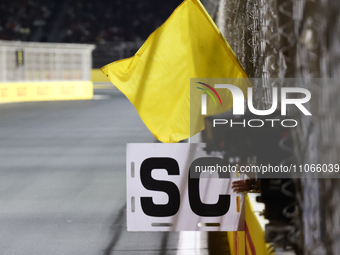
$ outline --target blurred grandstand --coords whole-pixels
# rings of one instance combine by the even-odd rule
[[[79,43],[96,43],[96,49],[93,53],[93,67],[98,68],[112,61],[126,57],[132,56],[146,38],[158,27],[165,21],[172,12],[181,2],[180,0],[154,1],[119,0],[115,1],[101,0],[96,1],[88,0],[13,0],[2,0],[0,6],[0,40],[14,40],[38,42]]]

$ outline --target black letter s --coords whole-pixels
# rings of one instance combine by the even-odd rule
[[[141,165],[141,171],[140,173],[141,181],[144,187],[149,190],[162,191],[168,194],[169,200],[167,204],[163,205],[158,205],[153,203],[152,197],[141,197],[141,206],[144,213],[149,216],[160,217],[167,217],[175,215],[178,212],[180,204],[180,195],[179,191],[177,187],[174,183],[167,181],[162,181],[156,180],[152,178],[151,173],[154,169],[166,169],[169,175],[179,175],[179,167],[177,161],[171,158],[147,158]]]

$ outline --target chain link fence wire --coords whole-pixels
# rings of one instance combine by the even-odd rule
[[[258,109],[270,109],[272,99],[272,87],[285,86],[283,78],[301,78],[301,84],[294,85],[308,89],[312,94],[312,99],[309,106],[313,115],[311,118],[304,118],[296,111],[291,111],[290,115],[299,121],[298,127],[293,134],[296,164],[315,163],[327,164],[339,163],[340,147],[340,86],[333,82],[327,82],[327,78],[340,79],[340,2],[332,0],[201,0],[205,7],[214,20],[248,74],[251,78],[262,78],[262,82],[254,85],[254,106]],[[296,239],[305,254],[330,255],[340,254],[340,181],[336,179],[313,179],[306,175],[301,181],[301,189],[297,196],[302,210],[300,215],[302,223],[303,239]],[[322,85],[313,83],[313,78],[324,78]],[[274,83],[271,78],[278,78]]]

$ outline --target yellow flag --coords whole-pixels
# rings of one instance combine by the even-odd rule
[[[177,142],[190,137],[190,78],[246,78],[247,76],[233,52],[201,3],[197,0],[185,0],[172,14],[164,24],[149,36],[145,43],[133,57],[111,63],[103,67],[102,71],[110,80],[134,105],[145,124],[157,139],[163,142]],[[247,88],[241,88],[245,94]],[[228,99],[232,102],[231,93]],[[202,125],[198,125],[198,129],[202,129]],[[229,109],[233,105],[228,103]],[[195,134],[202,130],[195,130]]]

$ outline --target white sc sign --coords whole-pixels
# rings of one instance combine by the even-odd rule
[[[205,144],[194,144],[184,143],[170,144],[155,143],[151,144],[127,144],[127,223],[128,231],[244,231],[244,212],[243,208],[244,200],[243,194],[234,193],[231,188],[232,181],[238,180],[236,173],[220,172],[209,173],[204,170],[203,164],[219,165],[222,160],[220,156],[207,155],[202,149]],[[192,167],[194,163],[197,167]]]

